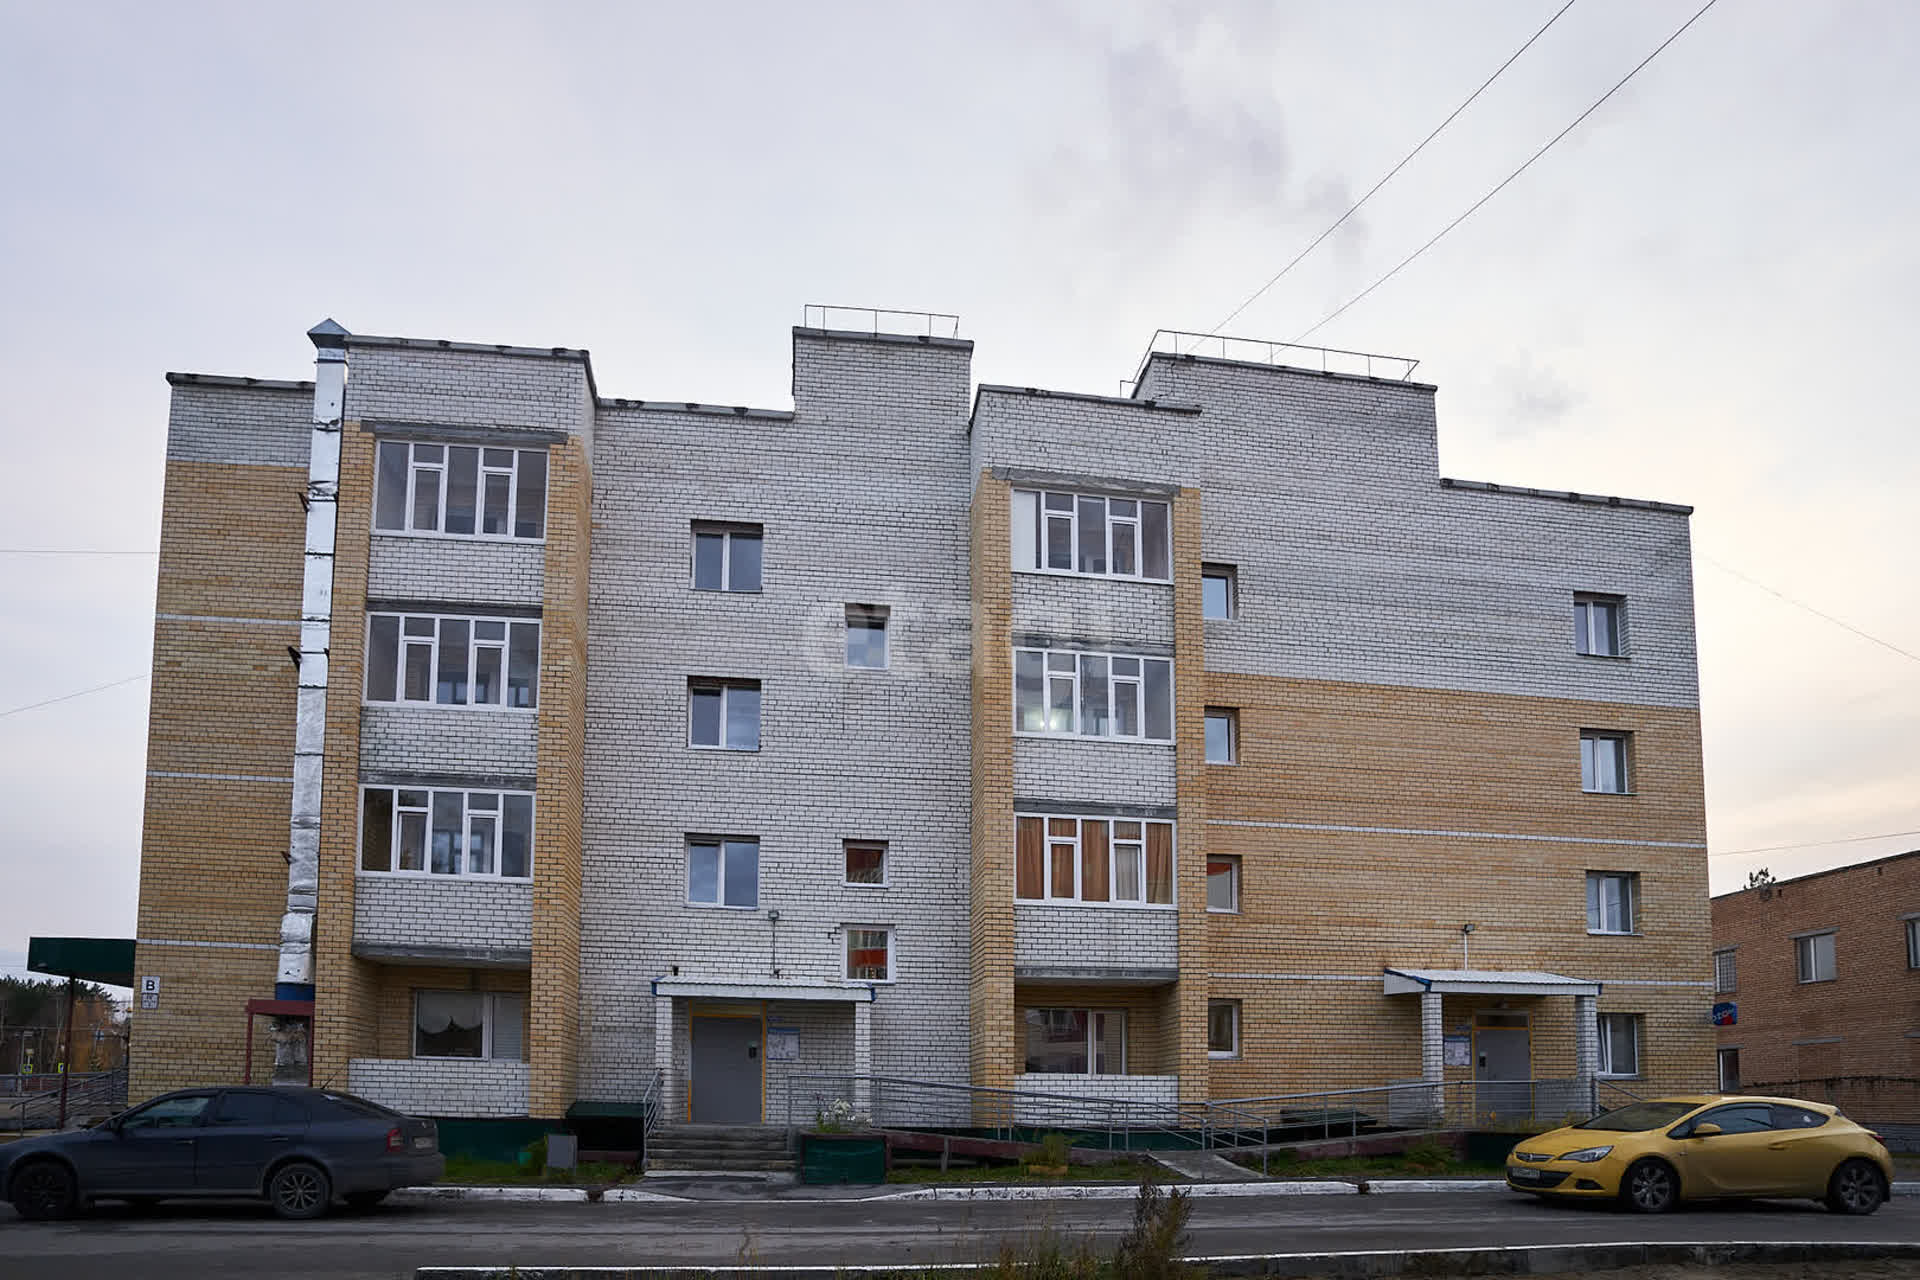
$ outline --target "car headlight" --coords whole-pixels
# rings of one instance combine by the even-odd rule
[[[1587,1148],[1564,1154],[1559,1158],[1563,1160],[1584,1163],[1592,1163],[1603,1159],[1611,1153],[1613,1147],[1609,1145]]]

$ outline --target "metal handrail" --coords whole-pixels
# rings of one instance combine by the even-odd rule
[[[1219,354],[1213,358],[1280,367],[1316,369],[1322,373],[1346,373],[1392,381],[1409,381],[1421,361],[1417,359],[1367,352],[1178,330],[1160,329],[1155,332],[1131,382],[1136,390],[1154,354],[1189,355],[1202,354],[1205,347],[1216,346]],[[1286,353],[1302,353],[1304,361],[1281,358]],[[1249,354],[1229,354],[1245,349]],[[1384,371],[1376,373],[1376,361]]]
[[[662,1115],[665,1072],[663,1068],[656,1066],[643,1093],[641,1101],[643,1142],[650,1139]]]
[[[870,1104],[887,1089],[924,1092],[966,1100],[965,1112],[972,1118],[989,1117],[985,1127],[1009,1138],[1020,1127],[1064,1127],[1104,1132],[1108,1149],[1131,1149],[1135,1134],[1158,1133],[1199,1149],[1205,1146],[1207,1103],[1164,1103],[929,1081],[898,1077],[810,1073],[788,1076],[786,1119],[790,1141],[803,1113],[799,1095],[805,1088],[813,1086],[816,1100],[830,1092],[841,1098],[867,1093]],[[1022,1121],[1020,1111],[1037,1103],[1041,1110],[1064,1113],[1053,1118]]]
[[[847,306],[832,304],[805,304],[803,308],[803,327],[824,330],[837,329],[844,332],[886,333],[933,337],[958,338],[960,317],[955,314],[913,310]],[[882,317],[903,317],[911,321],[911,327],[882,326]],[[866,324],[834,323],[835,316],[866,317]]]

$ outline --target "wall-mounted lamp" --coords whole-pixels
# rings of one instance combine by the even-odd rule
[[[1466,922],[1461,927],[1460,931],[1462,935],[1462,968],[1467,969],[1471,967],[1469,961],[1469,937],[1478,926],[1472,922]]]

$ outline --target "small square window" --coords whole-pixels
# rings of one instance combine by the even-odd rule
[[[891,931],[885,928],[858,926],[847,926],[845,930],[846,944],[846,977],[848,981],[865,982],[891,982],[893,978],[891,959]]]
[[[1208,1057],[1216,1059],[1240,1057],[1240,1024],[1241,1006],[1238,1000],[1208,1000]]]
[[[848,604],[845,611],[847,638],[846,667],[858,669],[885,669],[888,665],[888,624],[890,611],[888,606]]]
[[[690,904],[754,909],[758,904],[758,880],[759,846],[757,838],[748,836],[689,836],[687,840],[688,900]]]
[[[1629,735],[1618,732],[1582,729],[1580,736],[1582,788],[1587,793],[1625,794],[1629,793],[1628,758]]]
[[[1233,566],[1220,564],[1202,564],[1203,618],[1207,620],[1228,620],[1237,615],[1237,571]]]
[[[1829,931],[1795,938],[1798,982],[1805,983],[1831,981],[1836,978],[1836,932]]]
[[[1731,993],[1737,991],[1737,976],[1736,949],[1728,948],[1714,952],[1715,993]],[[1911,940],[1912,932],[1910,927],[1909,934]]]
[[[1638,873],[1588,872],[1586,879],[1588,932],[1599,934],[1631,934],[1636,932],[1638,904]]]
[[[1574,637],[1576,654],[1592,656],[1623,657],[1621,618],[1623,613],[1623,601],[1620,597],[1582,593],[1574,595]]]
[[[689,744],[694,747],[745,751],[756,751],[760,745],[761,690],[759,681],[728,681],[695,678],[689,681]]]
[[[886,882],[888,844],[882,841],[847,840],[843,842],[844,882],[849,885],[884,886]]]
[[[1207,861],[1208,885],[1207,909],[1211,912],[1236,913],[1240,910],[1240,892],[1241,858],[1225,856],[1210,856]]]
[[[1237,711],[1233,709],[1210,707],[1205,709],[1205,736],[1206,762],[1212,764],[1237,764],[1238,738]]]
[[[695,590],[738,593],[758,593],[762,585],[762,528],[758,525],[734,525],[696,522],[693,526],[692,585]]]

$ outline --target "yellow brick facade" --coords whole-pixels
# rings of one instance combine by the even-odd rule
[[[1010,486],[988,472],[982,472],[975,490],[971,515],[972,631],[972,818],[970,978],[970,1077],[975,1086],[1009,1088],[1020,1071],[1024,1050],[1015,1003],[1013,910],[1015,824],[1014,820],[1012,703],[1011,556],[1009,537]]]

